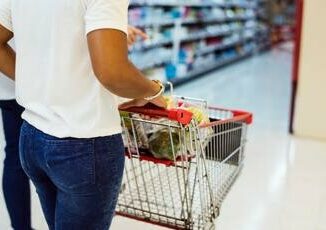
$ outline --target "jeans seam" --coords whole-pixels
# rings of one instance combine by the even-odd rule
[[[35,141],[32,141],[32,146],[31,151],[32,149],[32,154],[34,154],[35,150]],[[35,130],[36,132],[35,128],[32,128],[32,135],[31,135],[34,140],[35,138],[34,139],[35,136]]]
[[[31,154],[30,151],[28,151],[26,152],[25,153],[20,155],[21,159],[20,161],[23,162],[27,172],[30,172],[31,170],[30,163],[28,161],[29,156],[27,156]],[[31,147],[30,144],[26,139],[27,138],[25,134],[23,135],[24,137],[23,141],[24,147],[23,146],[24,151],[26,149],[30,150],[34,152],[34,142],[33,142]],[[32,138],[34,134],[33,130],[32,130],[31,134]],[[27,132],[29,135],[28,131]],[[23,165],[22,162],[21,164]],[[27,128],[29,129],[31,128]],[[30,131],[31,131],[31,130],[28,130]],[[20,151],[22,151],[21,149]]]
[[[93,185],[96,184],[96,160],[97,158],[95,148],[95,138],[93,138],[92,141],[92,170],[93,168],[92,173],[92,183]]]

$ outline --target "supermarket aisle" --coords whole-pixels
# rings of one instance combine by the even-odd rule
[[[217,230],[326,230],[326,169],[323,164],[326,160],[326,144],[292,137],[287,134],[289,110],[291,62],[290,43],[271,51],[244,61],[221,70],[176,89],[176,94],[200,98],[207,98],[209,103],[224,107],[244,109],[251,111],[255,114],[255,121],[249,133],[249,140],[246,151],[245,167],[239,179],[231,190],[222,207],[221,215],[217,221]],[[118,217],[113,224],[114,230],[126,229],[132,225],[134,230],[141,230],[164,229],[159,227],[148,225]]]
[[[181,87],[177,88],[176,93],[180,95],[198,98],[206,98],[210,104],[216,105],[221,107],[245,109],[254,113],[255,117],[255,126],[259,127],[263,126],[266,129],[271,129],[283,132],[287,129],[288,111],[290,100],[291,53],[286,50],[291,48],[291,42],[275,49],[270,52],[259,55],[216,72],[212,72],[206,76]]]
[[[290,71],[291,57],[290,53],[283,49],[274,49],[274,50],[212,73],[205,77],[176,89],[177,94],[194,97],[207,98],[210,103],[225,107],[246,109],[255,113],[255,123],[250,131],[247,152],[246,165],[241,176],[227,197],[221,211],[221,215],[217,222],[218,229],[224,230],[326,230],[326,203],[321,201],[326,200],[326,169],[323,164],[326,160],[326,144],[291,137],[287,135],[288,108],[290,91]],[[114,221],[112,229],[117,230],[129,229],[140,230],[163,229],[158,227],[118,217]],[[33,193],[33,218],[34,226],[40,230],[46,229],[35,193]],[[9,223],[1,193],[0,194],[0,229],[9,229]],[[4,155],[0,154],[0,159]]]
[[[212,104],[234,108],[242,108],[253,112],[255,116],[254,123],[249,134],[249,140],[246,152],[245,167],[239,179],[235,184],[222,207],[221,214],[217,222],[217,229],[224,230],[326,230],[326,170],[324,166],[326,159],[326,143],[290,137],[287,133],[288,123],[288,113],[290,89],[291,55],[288,51],[290,47],[286,45],[274,50],[213,74],[178,89],[177,94],[209,99],[207,100]]]

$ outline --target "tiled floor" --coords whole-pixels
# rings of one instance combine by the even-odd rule
[[[255,113],[255,122],[249,133],[249,141],[247,146],[245,167],[239,179],[235,184],[222,206],[221,215],[217,221],[217,229],[222,230],[326,230],[326,166],[326,143],[292,137],[287,134],[290,87],[291,54],[286,51],[289,47],[285,49],[276,49],[219,71],[211,73],[206,77],[181,87],[176,90],[178,94],[193,97],[207,98],[210,103],[225,107],[246,109]],[[139,230],[164,229],[158,227],[119,217],[115,217],[112,230],[121,230],[128,229]],[[35,193],[33,193],[33,220],[35,228],[42,230],[46,228]],[[10,229],[9,222],[2,197],[0,192],[0,230]]]

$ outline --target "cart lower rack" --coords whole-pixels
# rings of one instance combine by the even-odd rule
[[[193,104],[187,100],[186,107],[167,111],[139,109],[131,109],[129,115],[122,118],[124,139],[126,150],[126,159],[125,172],[116,211],[120,215],[176,229],[214,229],[214,220],[218,217],[223,199],[226,195],[239,174],[243,165],[247,128],[252,121],[252,114],[239,111],[233,111],[208,107],[209,121],[204,124],[198,124],[185,109]],[[138,115],[139,113],[156,117],[156,119],[146,119]]]

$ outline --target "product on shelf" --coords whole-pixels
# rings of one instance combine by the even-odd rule
[[[139,51],[131,52],[129,56],[130,59],[138,68],[143,70],[153,68],[153,67],[161,65],[171,60],[172,58],[172,50],[171,48],[167,48],[161,47],[162,48],[157,48],[145,51]]]
[[[149,79],[154,80],[160,80],[162,82],[166,82],[170,79],[167,78],[167,76],[166,72],[165,67],[155,67],[157,68],[153,68],[145,70],[144,73]]]

